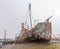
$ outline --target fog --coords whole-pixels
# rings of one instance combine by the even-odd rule
[[[6,36],[7,38],[11,38],[14,39],[16,34],[19,34],[21,29],[21,27],[20,23],[25,22],[26,18],[28,14],[28,3],[30,2],[31,3],[32,13],[33,16],[31,16],[35,19],[37,19],[41,22],[46,21],[44,20],[51,16],[53,16],[50,20],[52,23],[52,30],[53,34],[60,34],[60,25],[59,27],[60,23],[60,0],[0,0],[0,38],[4,38],[4,32],[6,29]],[[36,17],[37,16],[39,17]],[[28,17],[28,19],[29,19],[29,18]],[[28,23],[28,22],[27,21],[27,23]],[[33,22],[33,24],[34,24],[34,23]]]

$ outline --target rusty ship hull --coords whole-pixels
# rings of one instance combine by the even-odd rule
[[[43,23],[39,23],[31,29],[30,30],[22,28],[20,35],[17,37],[16,42],[20,43],[27,42],[49,42],[51,40],[52,30],[51,26],[51,22],[46,22],[48,23],[44,22]],[[22,25],[22,27],[23,27],[23,26]]]

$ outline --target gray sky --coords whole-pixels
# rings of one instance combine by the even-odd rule
[[[43,21],[47,18],[53,15],[52,19],[50,20],[52,23],[52,27],[53,33],[58,34],[60,34],[60,25],[59,27],[60,23],[60,0],[30,0],[32,1],[28,0],[0,0],[0,38],[3,38],[4,34],[3,36],[5,28],[7,31],[7,37],[10,38],[14,38],[16,33],[17,34],[18,34],[20,29],[20,24],[21,22],[25,22],[26,16],[27,16],[28,8],[28,3],[31,2],[32,6],[32,12],[34,16],[34,19],[39,19],[35,17],[37,16],[33,13],[35,12],[38,16],[40,20],[41,18],[41,21]]]

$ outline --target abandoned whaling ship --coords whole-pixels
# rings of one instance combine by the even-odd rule
[[[19,35],[16,39],[16,42],[19,43],[32,42],[49,42],[51,40],[52,32],[51,22],[49,22],[49,19],[52,17],[47,18],[44,22],[41,22],[37,23],[33,28],[32,26],[31,13],[31,4],[29,2],[29,14],[31,27],[30,29],[26,29],[25,26],[25,24],[23,23],[21,23],[22,29],[21,28],[21,33]]]

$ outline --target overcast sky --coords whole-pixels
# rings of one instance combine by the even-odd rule
[[[54,34],[60,34],[60,0],[0,0],[0,38],[3,38],[4,37],[4,32],[6,28],[6,33],[7,33],[7,36],[8,38],[12,38],[13,39],[15,37],[15,35],[19,33],[21,27],[20,27],[20,24],[21,22],[25,22],[25,20],[27,16],[27,13],[28,13],[28,4],[30,2],[32,6],[32,12],[34,16],[34,19],[39,19],[40,21],[44,21],[47,18],[51,16],[54,16],[50,20],[52,22],[52,31]],[[36,18],[36,15],[37,15],[39,18]],[[35,15],[35,14],[37,14]]]

